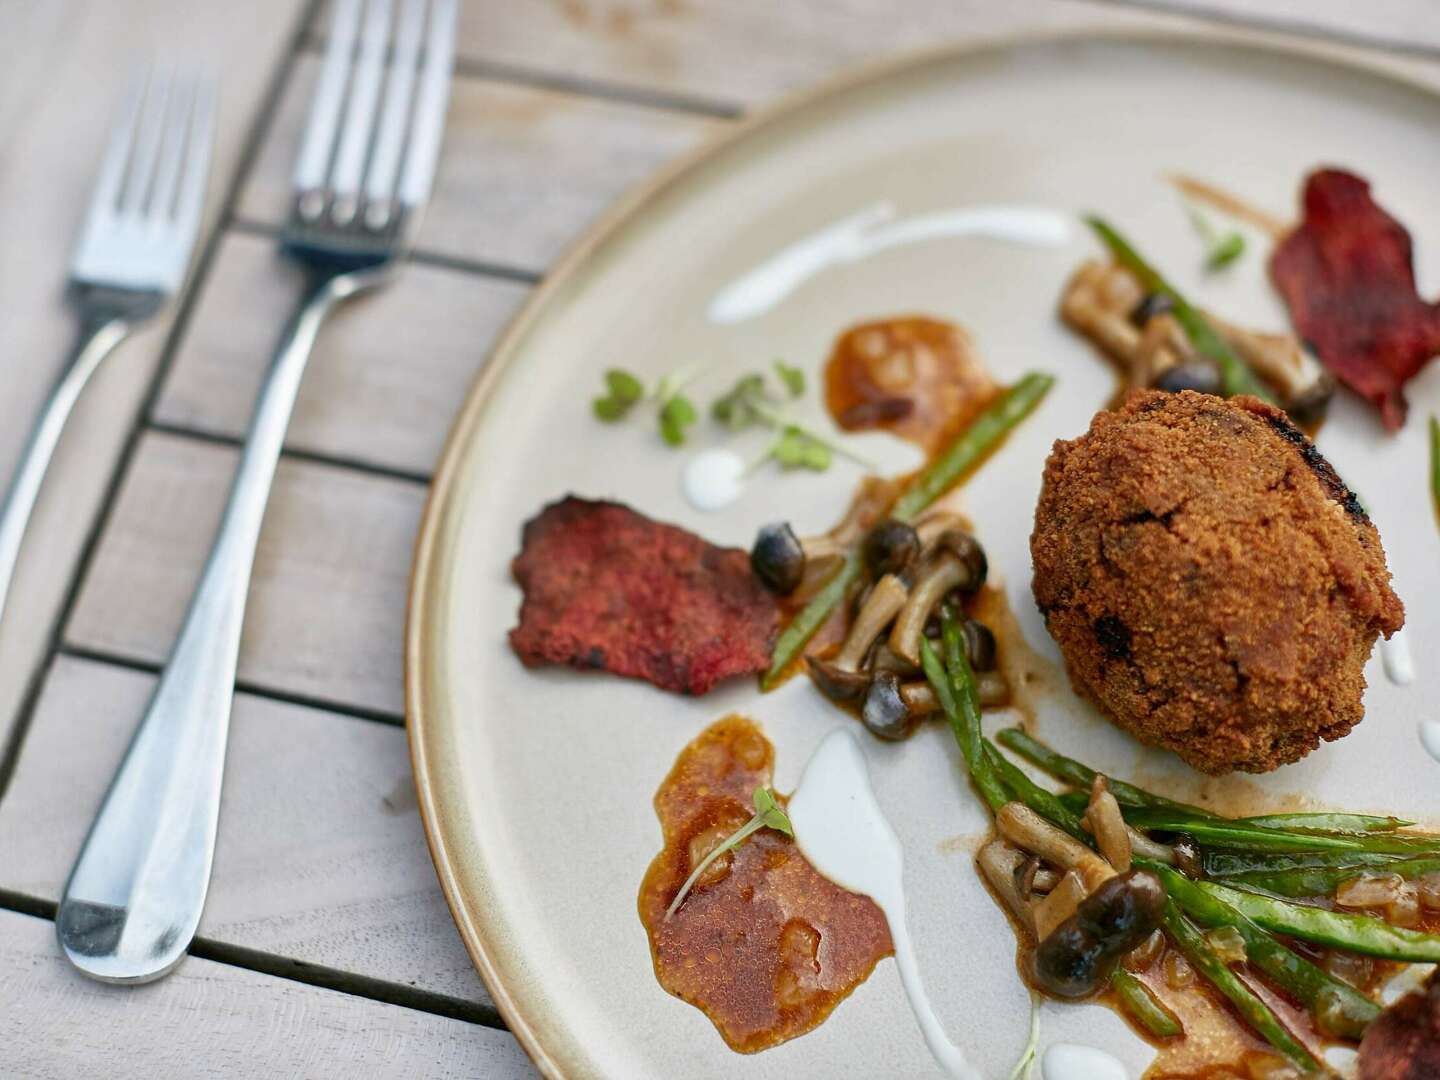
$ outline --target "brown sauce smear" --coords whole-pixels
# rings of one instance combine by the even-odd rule
[[[825,368],[826,403],[833,420],[844,430],[883,429],[933,451],[977,414],[998,390],[980,362],[969,335],[957,325],[914,315],[859,325],[840,335]]]
[[[878,961],[893,952],[887,924],[879,908],[867,897],[849,892],[817,873],[790,838],[765,828],[713,863],[669,920],[664,912],[697,862],[753,815],[752,791],[771,782],[774,748],[752,721],[732,714],[710,726],[683,750],[653,800],[664,834],[664,847],[651,864],[640,887],[638,910],[649,937],[657,980],[667,991],[705,1012],[730,1047],[745,1054],[763,1050],[812,1030],[867,977]]]

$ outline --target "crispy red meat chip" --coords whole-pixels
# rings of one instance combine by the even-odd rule
[[[778,625],[777,602],[752,575],[746,551],[717,547],[681,528],[651,520],[621,504],[570,497],[550,505],[524,526],[522,549],[511,568],[524,593],[518,626],[509,633],[511,646],[526,666],[560,664],[646,679],[664,689],[699,695],[727,677],[762,671],[769,665]]]
[[[1307,179],[1303,193],[1303,221],[1277,245],[1270,260],[1271,277],[1288,306],[1294,326],[1326,366],[1346,385],[1379,408],[1385,426],[1393,431],[1403,425],[1407,411],[1401,387],[1440,350],[1440,309],[1422,300],[1416,292],[1410,233],[1371,199],[1369,184],[1358,176],[1336,169],[1321,169]]]

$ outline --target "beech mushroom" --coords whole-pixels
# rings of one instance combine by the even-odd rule
[[[920,641],[931,612],[947,594],[956,589],[971,592],[977,591],[984,583],[987,571],[987,561],[982,548],[968,533],[953,529],[944,532],[937,542],[938,552],[921,570],[891,631],[889,645],[893,652],[908,662],[920,664]]]
[[[984,846],[977,856],[977,863],[988,884],[1001,899],[1014,918],[1033,933],[1034,925],[1031,907],[1017,886],[1016,874],[1026,861],[1025,853],[1000,840],[994,840]]]
[[[1108,782],[1104,776],[1097,775],[1093,781],[1090,799],[1083,821],[1086,827],[1095,838],[1101,853],[1117,872],[1124,873],[1130,869],[1132,855],[1131,840],[1118,803],[1114,796],[1108,789]]]
[[[1078,871],[1070,870],[1063,875],[1052,891],[1034,906],[1033,913],[1037,941],[1046,939],[1055,928],[1073,915],[1088,893],[1085,884]]]
[[[1010,801],[996,812],[996,825],[1001,835],[1013,845],[1037,855],[1046,861],[1064,870],[1077,870],[1087,888],[1092,890],[1116,874],[1111,865],[1085,845],[1060,829],[1022,803]]]
[[[808,567],[819,561],[843,557],[845,551],[837,542],[826,536],[801,540],[787,522],[764,525],[758,533],[750,554],[752,573],[771,591],[782,596],[794,592],[804,578]]]
[[[922,714],[913,711],[903,696],[899,677],[892,671],[878,671],[874,675],[866,692],[861,714],[862,722],[871,733],[882,739],[893,741],[903,739],[909,735]]]
[[[862,548],[864,559],[871,573],[875,575],[904,573],[919,559],[922,544],[915,527],[891,518],[879,524],[867,534]]]
[[[840,649],[829,662],[807,656],[807,664],[817,684],[825,695],[838,702],[856,701],[866,691],[871,681],[871,673],[859,669],[874,643],[906,603],[909,591],[901,580],[893,574],[887,574],[876,581]]]
[[[1144,870],[1132,870],[1125,874],[1111,877],[1080,902],[1075,912],[1039,940],[1033,959],[1033,974],[1042,988],[1058,997],[1073,998],[1088,996],[1104,986],[1114,968],[1124,954],[1144,942],[1160,924],[1167,900],[1164,886],[1156,876]]]

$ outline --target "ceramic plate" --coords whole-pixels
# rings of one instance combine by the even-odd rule
[[[705,400],[779,356],[816,374],[838,332],[858,321],[921,312],[964,324],[1002,381],[1038,367],[1059,377],[1058,389],[968,485],[964,501],[1032,648],[1057,659],[1030,597],[1027,541],[1044,459],[1054,439],[1079,434],[1114,391],[1113,372],[1054,316],[1062,283],[1081,257],[1099,250],[1077,223],[1066,246],[1042,251],[988,239],[931,239],[818,273],[770,311],[727,325],[706,317],[719,290],[782,247],[884,201],[904,216],[980,204],[1019,203],[1106,214],[1206,303],[1244,325],[1280,329],[1286,319],[1264,276],[1261,237],[1230,275],[1203,278],[1198,243],[1164,175],[1177,171],[1211,180],[1278,214],[1291,215],[1302,176],[1318,163],[1346,164],[1374,180],[1379,200],[1413,229],[1424,295],[1440,292],[1440,218],[1432,212],[1440,159],[1440,101],[1419,89],[1306,53],[1199,40],[1083,38],[942,51],[854,76],[774,110],[679,166],[608,217],[547,280],[491,359],[462,414],[444,458],[419,544],[408,638],[409,721],[420,803],[440,877],[465,942],[512,1028],[546,1073],[563,1077],[666,1078],[924,1077],[938,1075],[907,1008],[893,962],[887,961],[815,1032],[754,1056],[732,1054],[702,1014],[659,988],[635,905],[639,883],[661,840],[650,799],[681,748],[708,723],[734,710],[756,718],[777,747],[776,787],[787,792],[821,736],[848,721],[800,678],[767,696],[743,678],[697,700],[608,676],[522,668],[505,642],[521,597],[508,572],[522,522],[565,492],[618,499],[722,543],[748,547],[758,524],[787,517],[803,536],[835,522],[860,474],[841,462],[825,474],[764,474],[729,511],[702,515],[683,500],[679,480],[684,456],[722,437],[706,424],[686,452],[667,450],[646,423],[600,425],[589,410],[603,370],[618,363],[654,377],[683,363],[705,368],[694,394]],[[1387,682],[1377,653],[1368,667],[1367,719],[1351,736],[1271,775],[1214,784],[1226,796],[1263,793],[1434,818],[1440,770],[1417,741],[1417,719],[1440,714],[1440,667],[1422,660],[1440,645],[1440,542],[1426,489],[1424,418],[1440,407],[1440,363],[1410,385],[1411,423],[1391,437],[1350,397],[1338,397],[1320,446],[1367,502],[1385,541],[1420,675],[1405,689]],[[1029,1000],[1015,972],[1014,935],[976,877],[970,854],[987,818],[962,781],[949,731],[934,723],[903,744],[864,743],[879,797],[905,844],[912,931],[940,1019],[988,1076],[1006,1075],[1025,1039]],[[1076,700],[1058,673],[1035,703],[1041,737],[1110,772],[1195,793],[1199,779],[1170,756],[1144,751]],[[1043,1038],[1103,1045],[1138,1075],[1152,1054],[1108,1008],[1046,1005]],[[888,474],[915,466],[910,446],[876,433],[856,441]]]

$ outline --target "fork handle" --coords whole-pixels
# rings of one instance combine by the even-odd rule
[[[65,956],[84,973],[108,982],[145,982],[163,976],[182,959],[197,929],[207,893],[215,845],[228,729],[248,585],[267,500],[302,376],[322,322],[337,304],[375,282],[363,272],[326,279],[306,298],[283,337],[260,398],[217,537],[171,656],[71,873],[56,918],[57,934]]]
[[[64,427],[86,385],[103,360],[130,332],[132,325],[126,318],[114,314],[86,319],[71,359],[60,379],[55,385],[23,452],[12,483],[0,509],[0,619],[4,614],[7,595],[17,563],[24,533]]]

